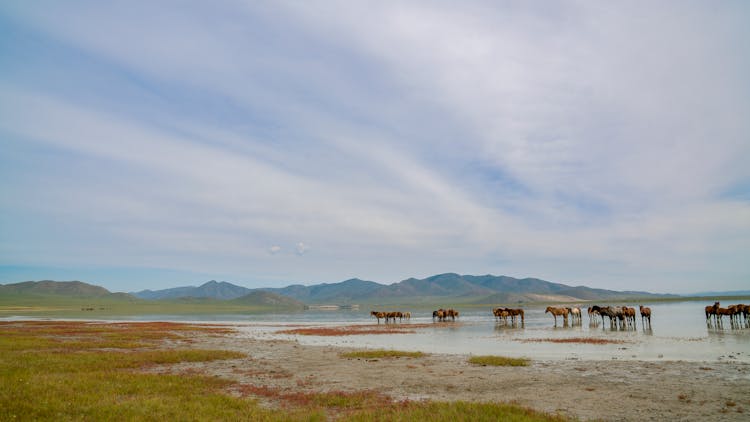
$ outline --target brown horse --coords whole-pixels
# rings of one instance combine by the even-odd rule
[[[599,322],[596,318],[597,315],[599,315],[599,307],[597,306],[591,306],[587,309],[589,316],[589,325],[594,324],[594,325],[599,324]]]
[[[550,313],[553,315],[555,322],[555,326],[557,325],[556,321],[556,317],[558,316],[562,316],[564,320],[564,325],[567,326],[568,324],[568,312],[566,308],[559,308],[548,306],[545,311],[545,315],[546,313]]]
[[[705,314],[707,323],[710,323],[710,319],[713,315],[715,320],[717,315],[717,310],[720,306],[720,302],[716,301],[714,305],[708,306],[705,307]]]
[[[516,325],[517,319],[517,317],[521,316],[520,317],[522,326],[523,324],[524,326],[524,310],[520,308],[513,309],[511,308],[506,308],[506,311],[510,314],[512,323]]]
[[[395,324],[397,317],[400,321],[403,317],[403,312],[394,311],[392,312],[387,312],[386,315],[386,321],[387,323],[390,318]]]
[[[628,307],[623,305],[622,309],[623,311],[623,315],[625,319],[625,325],[628,326],[631,322],[632,324],[634,329],[635,329],[636,321],[635,323],[636,317],[636,312],[635,308]]]
[[[500,308],[493,308],[492,312],[498,322],[500,322],[501,317],[505,324],[507,324],[507,318],[511,315],[508,308],[504,308],[498,307]]]
[[[379,320],[382,318],[386,318],[386,314],[383,312],[375,311],[371,311],[371,316],[373,316],[377,318],[379,325]]]
[[[435,318],[437,318],[439,322],[445,321],[444,320],[446,315],[445,314],[445,310],[441,308],[441,309],[435,311],[434,310],[432,315],[433,319],[433,323],[435,320]]]
[[[445,317],[443,318],[448,319],[446,318],[451,317],[453,322],[459,316],[459,312],[458,311],[451,308],[449,308],[449,309],[445,311]]]
[[[639,309],[642,320],[642,323],[645,329],[646,323],[646,319],[648,322],[648,326],[650,329],[651,325],[651,309],[648,307],[644,307],[643,305],[639,305]]]
[[[722,308],[720,307],[716,309],[716,317],[718,320],[718,325],[723,325],[723,316],[727,315],[730,319],[730,324],[734,325],[734,322],[732,318],[733,316],[733,310],[728,308]]]

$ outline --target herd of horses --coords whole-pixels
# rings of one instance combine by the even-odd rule
[[[594,305],[587,308],[587,313],[590,325],[597,325],[601,322],[604,327],[606,318],[611,329],[619,329],[623,330],[636,329],[636,317],[638,312],[641,318],[643,328],[651,329],[651,309],[640,304],[637,311],[634,307],[622,306],[604,306]],[[718,301],[713,305],[705,307],[706,322],[710,327],[713,323],[717,328],[723,326],[723,317],[727,316],[732,327],[750,327],[750,305],[741,304],[731,305],[725,308],[721,307]],[[553,315],[555,327],[557,324],[557,317],[561,317],[563,321],[563,326],[574,325],[581,325],[583,312],[580,307],[556,307],[548,306],[544,312]],[[508,324],[508,318],[514,327],[519,322],[524,325],[524,310],[520,308],[497,307],[492,309],[492,313],[498,323]],[[379,320],[384,319],[386,323],[406,320],[410,320],[412,313],[397,311],[391,312],[371,311],[371,315]],[[442,308],[432,312],[432,319],[441,322],[447,321],[449,317],[453,322],[459,316],[459,312],[451,308],[447,309]]]
[[[450,317],[454,321],[459,315],[458,311],[451,308],[447,309],[442,309],[442,308],[432,312],[433,323],[436,319],[440,322],[446,321]]]
[[[612,329],[636,329],[636,309],[631,307],[623,306],[602,306],[594,305],[587,308],[587,313],[590,325],[598,325],[600,316],[603,327],[606,317],[608,320],[609,324]],[[577,307],[555,307],[547,306],[545,313],[550,313],[554,318],[554,323],[557,327],[557,316],[562,317],[564,326],[567,326],[570,319],[571,325],[578,325],[582,324],[582,310]],[[642,305],[638,305],[643,327],[651,328],[651,309]]]
[[[509,308],[500,307],[492,309],[492,312],[497,322],[501,322],[507,325],[509,317],[511,320],[511,325],[515,326],[518,322],[519,317],[522,325],[524,324],[524,310],[520,308]]]
[[[391,312],[371,311],[371,316],[376,317],[379,325],[380,319],[384,319],[387,324],[391,320],[395,323],[397,318],[401,323],[405,319],[410,320],[411,316],[411,312],[405,312],[397,311]]]
[[[731,305],[725,308],[721,307],[718,301],[713,305],[705,307],[705,313],[707,325],[711,326],[712,322],[717,327],[723,327],[723,317],[728,316],[732,328],[738,328],[743,326],[750,327],[750,305],[740,304]]]

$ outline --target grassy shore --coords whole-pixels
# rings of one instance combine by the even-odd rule
[[[147,372],[150,368],[178,363],[234,359],[239,364],[246,361],[246,355],[234,351],[194,349],[189,346],[194,335],[225,335],[229,331],[225,327],[166,323],[128,323],[96,324],[81,322],[15,321],[0,323],[0,413],[0,420],[214,420],[353,420],[357,421],[478,420],[544,421],[563,419],[510,404],[451,402],[395,402],[386,396],[371,392],[340,392],[300,393],[263,390],[220,378],[191,373],[165,375]],[[259,405],[258,399],[271,396],[280,401],[277,409]],[[230,391],[243,391],[248,394],[230,395]]]

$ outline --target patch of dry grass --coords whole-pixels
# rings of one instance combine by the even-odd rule
[[[472,364],[486,366],[529,366],[530,360],[526,358],[514,358],[499,356],[473,356],[469,358],[468,362]]]

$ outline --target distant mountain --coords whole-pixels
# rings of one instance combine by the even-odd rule
[[[60,281],[44,280],[42,281],[29,281],[4,285],[0,285],[0,294],[4,295],[43,296],[59,296],[81,298],[106,298],[128,300],[134,300],[134,297],[125,293],[113,293],[103,287],[90,284],[79,281]]]
[[[535,278],[516,279],[512,277],[488,275],[476,276],[447,273],[433,276],[423,279],[410,278],[403,281],[382,287],[371,294],[371,298],[417,297],[428,296],[435,298],[446,297],[472,297],[476,298],[473,302],[482,303],[554,302],[576,301],[657,296],[646,292],[621,292],[602,289],[595,289],[583,286],[571,286],[559,283],[555,283]]]
[[[366,281],[355,278],[336,283],[325,283],[311,286],[297,285],[292,285],[282,288],[264,288],[259,290],[271,292],[307,303],[327,303],[348,304],[354,301],[369,297],[374,292],[384,287],[384,285],[370,281]]]
[[[198,287],[193,286],[179,287],[161,290],[146,290],[130,293],[139,298],[150,300],[158,300],[182,298],[190,297],[197,298],[210,298],[222,300],[229,300],[241,297],[253,291],[252,290],[223,281],[219,282],[212,280]]]
[[[616,291],[556,283],[534,278],[519,279],[506,276],[482,275],[462,275],[454,273],[444,273],[422,279],[412,278],[388,285],[355,278],[336,283],[326,283],[308,286],[297,284],[281,288],[270,288],[250,289],[225,282],[210,281],[198,287],[190,286],[153,291],[149,290],[133,293],[136,297],[152,300],[178,300],[183,301],[218,300],[241,300],[269,304],[282,303],[286,299],[308,304],[400,303],[428,303],[447,299],[479,304],[533,302],[571,302],[595,300],[621,300],[635,298],[677,297],[673,295],[658,295],[646,292]]]

